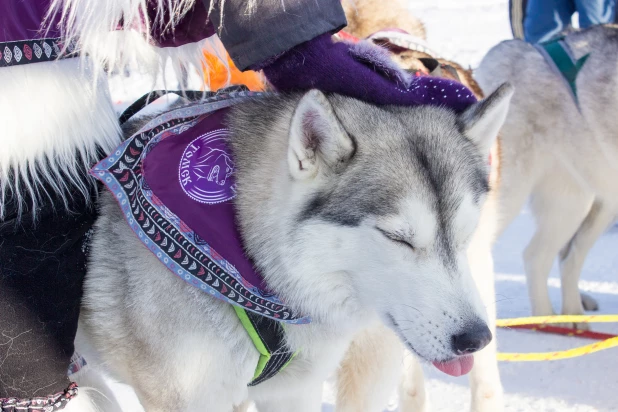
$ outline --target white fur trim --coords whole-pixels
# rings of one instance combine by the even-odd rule
[[[153,5],[147,0],[52,0],[48,15],[53,16],[60,13],[61,19],[60,25],[67,45],[73,41],[77,42],[81,49],[89,52],[95,50],[94,46],[99,46],[106,41],[107,35],[121,26],[127,30],[138,29],[146,41],[150,40],[149,32],[154,25],[160,30],[173,30],[174,26],[195,6],[196,0],[156,0],[156,18],[151,22],[144,18],[147,14],[148,7]]]
[[[360,41],[350,46],[350,53],[358,59],[372,66],[377,69],[384,75],[388,77],[393,78],[407,88],[410,86],[414,77],[404,70],[396,63],[392,59],[388,50],[369,41]]]
[[[88,46],[87,55],[93,62],[99,74],[104,66],[110,71],[114,69],[121,69],[127,65],[139,68],[140,72],[149,74],[154,78],[159,76],[166,78],[166,68],[171,67],[167,64],[169,60],[177,79],[183,78],[183,72],[197,75],[203,81],[202,88],[209,84],[208,77],[209,69],[204,56],[205,52],[215,55],[225,67],[229,74],[229,68],[224,47],[216,35],[198,42],[190,43],[176,47],[159,48],[148,43],[140,33],[132,30],[129,31],[115,31],[99,38],[101,44]]]
[[[66,45],[71,45],[83,56],[87,55],[93,62],[95,69],[106,67],[110,69],[120,68],[128,64],[137,64],[141,70],[145,70],[154,76],[164,74],[167,59],[172,60],[176,74],[180,79],[183,71],[196,71],[201,75],[205,68],[204,50],[216,55],[229,71],[225,51],[220,41],[216,35],[198,42],[177,47],[168,47],[162,48],[154,46],[150,34],[151,26],[157,25],[160,30],[172,30],[178,21],[194,7],[202,7],[202,4],[195,4],[197,0],[157,0],[157,16],[152,23],[141,17],[146,15],[147,0],[53,0],[49,13],[61,13],[61,27]],[[122,23],[126,30],[116,30]],[[166,14],[165,10],[174,10]]]
[[[20,213],[23,206],[21,201],[26,194],[33,197],[35,203],[27,206],[33,210],[44,193],[40,193],[40,188],[43,183],[51,184],[56,193],[66,194],[69,187],[78,187],[85,195],[87,188],[79,179],[78,173],[95,161],[97,145],[106,151],[111,151],[120,141],[120,132],[116,116],[109,95],[106,78],[102,76],[94,84],[92,70],[85,59],[66,59],[57,61],[9,67],[0,70],[0,83],[2,87],[0,98],[1,127],[2,131],[0,157],[0,219],[7,213],[4,206],[8,194],[13,193],[20,201]]]

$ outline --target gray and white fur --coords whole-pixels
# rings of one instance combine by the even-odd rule
[[[466,253],[487,193],[487,156],[507,110],[512,88],[506,85],[459,116],[441,107],[378,107],[349,98],[312,91],[302,95],[262,97],[236,106],[230,116],[231,140],[236,166],[238,219],[247,254],[254,260],[269,288],[300,313],[311,316],[311,325],[286,325],[288,346],[301,352],[280,375],[248,389],[259,355],[230,305],[209,296],[172,275],[136,237],[110,194],[101,195],[101,215],[96,226],[80,324],[81,348],[90,365],[133,387],[146,411],[229,411],[248,400],[255,401],[260,412],[320,412],[322,382],[334,371],[356,333],[381,319],[420,358],[427,361],[449,361],[465,353],[454,343],[464,334],[477,350],[488,343],[487,315],[468,269]]]
[[[485,92],[490,92],[505,81],[511,82],[516,88],[505,124],[501,131],[501,189],[499,193],[500,231],[507,227],[517,215],[528,199],[537,224],[536,232],[523,253],[533,315],[553,315],[554,311],[549,297],[547,281],[555,257],[559,259],[562,284],[562,314],[583,314],[585,307],[592,309],[597,305],[593,300],[580,297],[578,282],[585,258],[594,243],[618,215],[618,118],[615,113],[618,106],[618,26],[599,26],[570,34],[565,39],[576,60],[589,53],[576,81],[578,108],[561,78],[550,67],[538,51],[529,44],[517,40],[502,42],[489,51],[475,74]],[[587,323],[571,326],[587,328]]]

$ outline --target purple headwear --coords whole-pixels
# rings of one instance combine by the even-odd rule
[[[403,105],[412,106],[425,104],[450,108],[460,113],[477,100],[475,95],[463,85],[455,81],[433,77],[415,77],[400,69],[390,58],[387,51],[368,42],[353,44],[342,42],[333,43],[330,34],[325,34],[300,45],[278,57],[263,68],[265,75],[278,91],[299,91],[313,89],[345,95],[379,105]]]

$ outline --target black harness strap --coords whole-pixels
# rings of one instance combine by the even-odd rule
[[[142,110],[151,103],[157,99],[171,93],[187,98],[190,101],[198,101],[215,95],[217,93],[211,92],[195,91],[189,90],[185,91],[165,90],[157,90],[145,94],[123,111],[119,118],[119,122],[121,125],[127,122],[129,119]]]
[[[270,356],[259,373],[247,386],[255,386],[273,377],[286,366],[290,360],[294,357],[295,353],[290,350],[285,341],[285,332],[281,323],[246,310],[245,312],[255,331],[266,348]]]
[[[156,90],[145,94],[138,99],[122,112],[119,118],[120,125],[124,124],[132,117],[158,98],[162,97],[168,94],[175,94],[186,99],[191,102],[196,102],[222,94],[228,94],[233,92],[248,91],[249,89],[243,85],[237,85],[224,88],[215,92],[211,91],[181,90]]]

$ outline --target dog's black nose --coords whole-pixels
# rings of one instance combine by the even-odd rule
[[[492,338],[491,332],[485,322],[479,321],[466,328],[464,332],[458,335],[454,335],[452,339],[452,346],[454,351],[460,355],[473,353],[482,349],[489,344]]]

